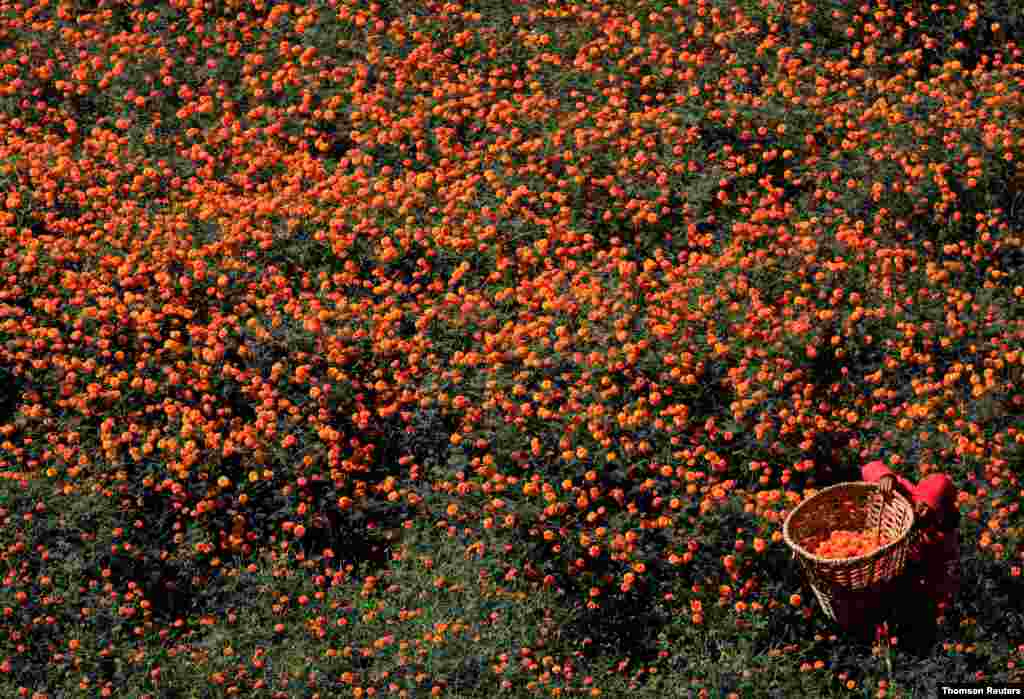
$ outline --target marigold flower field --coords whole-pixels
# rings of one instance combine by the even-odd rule
[[[396,697],[933,696],[937,682],[1019,680],[1023,651],[1021,470],[1024,463],[1024,13],[1000,0],[943,3],[746,0],[436,0],[271,2],[267,0],[0,1],[0,697]],[[943,470],[959,489],[962,593],[950,607],[910,599],[886,625],[848,633],[825,619],[780,533],[787,512],[820,488],[851,479],[872,459],[913,480]]]

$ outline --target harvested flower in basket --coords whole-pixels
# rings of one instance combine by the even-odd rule
[[[831,533],[830,537],[820,542],[814,549],[814,553],[822,558],[833,559],[850,558],[867,555],[890,543],[891,539],[887,536],[879,537],[875,531],[836,530]]]

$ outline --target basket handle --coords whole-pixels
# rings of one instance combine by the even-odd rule
[[[888,498],[893,491],[897,490],[910,501],[914,501],[913,493],[900,482],[894,474],[888,473],[880,477],[878,484],[879,490],[884,497]]]
[[[888,503],[894,490],[898,490],[913,503],[913,496],[903,484],[898,480],[894,474],[887,473],[882,475],[878,482],[878,489],[883,498],[883,505]],[[880,545],[881,540],[882,520],[880,516],[876,530],[876,546]]]
[[[922,514],[919,510],[919,505],[915,505],[914,493],[904,486],[902,482],[891,473],[887,473],[880,478],[878,482],[879,491],[887,503],[893,492],[897,490],[911,502],[913,507],[915,516],[913,526],[911,532],[918,532],[922,526],[923,519]],[[876,544],[880,542],[881,528],[881,518],[880,518],[876,535]]]

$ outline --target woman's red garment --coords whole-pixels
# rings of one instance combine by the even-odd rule
[[[944,474],[935,473],[928,476],[919,483],[914,490],[915,500],[927,504],[932,511],[936,513],[941,521],[945,522],[956,514],[958,510],[956,502],[956,491],[951,479]]]
[[[884,475],[893,475],[907,493],[913,493],[915,487],[913,483],[904,477],[894,474],[882,461],[873,461],[862,467],[862,477],[864,481],[871,482],[879,482]]]
[[[922,505],[927,506],[919,523],[919,546],[915,547],[912,564],[908,572],[913,584],[920,593],[928,595],[936,602],[947,606],[958,592],[960,579],[959,550],[959,513],[955,487],[951,479],[944,474],[931,474],[916,485],[904,478],[895,474],[880,461],[874,461],[861,468],[864,481],[877,482],[885,475],[893,475],[905,491],[911,496],[916,512],[922,513]]]

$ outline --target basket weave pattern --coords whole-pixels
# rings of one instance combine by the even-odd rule
[[[783,529],[784,539],[799,560],[813,590],[827,616],[842,623],[878,605],[887,585],[901,575],[906,564],[910,546],[916,543],[913,506],[902,494],[895,492],[885,501],[874,482],[847,482],[825,488],[801,503],[787,517]],[[829,559],[818,556],[812,551],[835,530],[878,531],[880,524],[881,536],[890,543],[867,555],[843,559]]]

